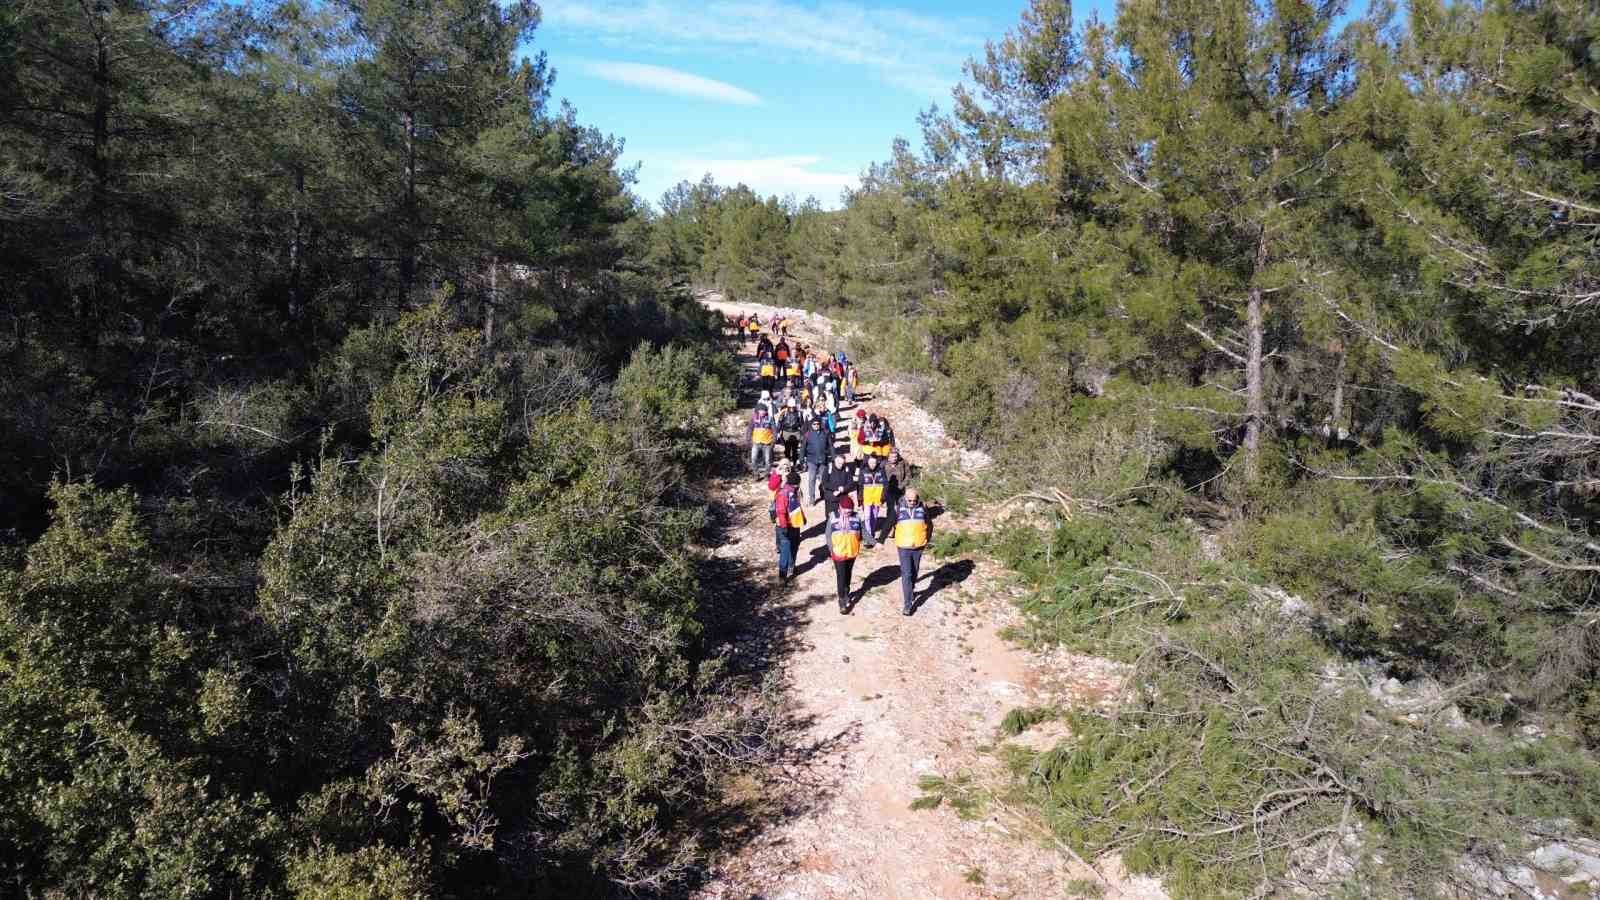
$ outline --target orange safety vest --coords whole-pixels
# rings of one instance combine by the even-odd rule
[[[903,503],[898,508],[899,515],[895,527],[895,543],[898,549],[923,549],[928,541],[929,531],[925,508],[920,504],[912,508]]]
[[[862,542],[859,520],[852,516],[838,524],[832,532],[830,551],[831,558],[836,561],[854,560],[859,556]]]
[[[862,484],[863,506],[879,506],[883,504],[885,484]]]
[[[769,416],[753,420],[751,435],[752,444],[763,445],[772,444],[774,440],[774,430]]]

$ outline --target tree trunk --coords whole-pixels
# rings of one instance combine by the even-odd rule
[[[484,321],[484,342],[486,346],[491,345],[493,341],[496,314],[498,303],[497,275],[498,269],[498,261],[496,257],[490,259],[489,272],[489,291],[485,302]]]
[[[95,100],[93,115],[93,143],[91,164],[93,178],[91,219],[94,224],[92,255],[95,274],[87,299],[80,307],[82,335],[86,346],[98,348],[103,324],[110,316],[105,308],[112,272],[109,247],[109,182],[110,174],[109,151],[112,104],[107,37],[96,29]]]
[[[415,113],[408,109],[403,114],[403,124],[405,135],[405,232],[402,238],[400,266],[399,307],[404,308],[412,290],[416,275],[416,235],[417,231],[415,190],[416,168],[415,140],[416,136]]]
[[[1337,361],[1335,377],[1336,380],[1330,415],[1328,439],[1330,445],[1342,440],[1347,436],[1342,424],[1344,417],[1344,383],[1346,371],[1347,350],[1341,345]]]
[[[302,300],[301,295],[302,285],[301,262],[302,232],[302,207],[304,203],[305,185],[305,175],[303,166],[295,166],[295,199],[292,213],[293,233],[289,249],[290,280],[288,302],[288,314],[290,322],[298,322],[302,313]]]
[[[1245,479],[1252,483],[1259,477],[1260,463],[1260,440],[1266,413],[1263,380],[1263,295],[1259,280],[1267,264],[1268,247],[1266,225],[1261,224],[1255,251],[1253,276],[1247,302],[1247,351],[1245,369],[1246,386]]]

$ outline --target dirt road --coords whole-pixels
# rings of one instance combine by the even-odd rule
[[[1018,620],[1006,572],[985,559],[930,557],[924,561],[917,615],[903,618],[894,548],[865,549],[855,568],[855,584],[867,586],[851,615],[842,616],[835,605],[833,572],[823,540],[823,506],[809,507],[795,583],[777,587],[774,534],[766,513],[770,495],[754,475],[727,475],[715,486],[727,524],[725,544],[712,552],[771,588],[762,620],[783,623],[783,634],[750,632],[781,671],[797,749],[763,789],[777,791],[770,819],[752,824],[751,836],[717,864],[712,879],[695,895],[702,898],[1053,898],[1067,896],[1069,885],[1094,886],[1106,897],[1150,898],[1164,896],[1154,880],[1122,877],[1114,860],[1101,862],[1098,872],[1072,859],[1024,815],[991,800],[964,817],[947,802],[933,809],[912,810],[922,778],[968,779],[976,790],[1005,781],[994,749],[1004,740],[997,727],[1009,709],[1046,703],[1099,702],[1117,690],[1121,672],[1114,663],[1065,653],[1042,654],[1013,647],[998,633]],[[938,430],[902,425],[928,418],[900,397],[865,402],[894,422],[902,450],[914,464],[971,461]],[[813,318],[799,325],[798,340],[831,350],[833,323]],[[726,422],[727,441],[742,448],[751,395]],[[742,305],[766,318],[771,308]],[[935,528],[960,527],[947,516]],[[1051,734],[1024,736],[1038,742]]]

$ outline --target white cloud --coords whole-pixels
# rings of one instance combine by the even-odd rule
[[[796,155],[759,158],[705,159],[683,159],[667,161],[663,164],[674,182],[681,180],[698,181],[705,173],[710,173],[718,184],[729,186],[743,183],[762,196],[793,196],[801,200],[813,195],[828,208],[837,207],[840,193],[845,189],[857,186],[859,179],[855,173],[835,172],[817,168],[822,159],[817,156]]]
[[[582,69],[592,76],[616,83],[682,96],[741,105],[758,105],[762,100],[756,94],[728,83],[661,66],[619,62],[591,62],[583,65]]]
[[[590,33],[612,46],[641,47],[687,54],[723,53],[757,57],[767,62],[822,62],[864,67],[881,81],[931,98],[941,98],[960,77],[962,61],[980,52],[989,24],[972,18],[940,19],[891,8],[871,8],[853,3],[826,3],[812,7],[784,0],[548,0],[542,4],[546,24]]]

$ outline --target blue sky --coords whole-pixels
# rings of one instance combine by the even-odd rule
[[[961,64],[1015,26],[1027,1],[903,0],[885,3],[790,0],[545,0],[534,48],[545,50],[558,73],[554,96],[574,103],[581,121],[626,140],[625,164],[642,163],[636,192],[654,204],[669,186],[710,172],[721,184],[745,183],[763,194],[814,196],[830,208],[868,163],[885,158],[896,135],[916,138],[916,113],[935,102],[948,109],[949,90],[961,77]],[[1109,19],[1112,0],[1074,4],[1080,20],[1096,8]]]

